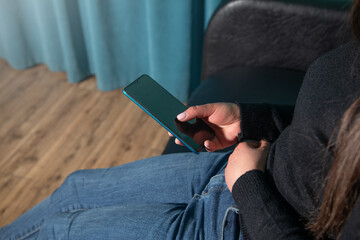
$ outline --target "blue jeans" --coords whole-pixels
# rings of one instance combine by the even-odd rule
[[[106,169],[86,170],[77,171],[68,176],[62,185],[49,197],[13,222],[0,230],[0,239],[152,239],[241,239],[237,211],[233,198],[225,183],[224,172],[229,153],[206,153],[196,154],[188,153],[161,156],[138,161],[120,166]]]

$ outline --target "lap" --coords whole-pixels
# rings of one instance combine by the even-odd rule
[[[209,181],[211,177],[223,171],[226,165],[228,154],[220,153],[212,153],[188,154],[177,154],[165,155],[142,160],[112,168],[89,170],[80,170],[70,175],[59,189],[52,195],[52,200],[65,204],[81,204],[85,206],[93,205],[95,207],[104,206],[108,206],[126,203],[188,203],[194,195],[201,193]]]
[[[1,233],[21,231],[28,235],[36,229],[48,229],[60,224],[65,230],[69,225],[61,225],[63,219],[76,219],[80,230],[87,227],[96,217],[103,216],[103,220],[93,222],[105,231],[99,232],[100,236],[107,230],[111,232],[113,228],[121,228],[120,220],[127,219],[129,224],[134,223],[133,227],[138,228],[136,222],[144,221],[153,226],[157,223],[159,227],[153,227],[157,232],[173,228],[175,233],[182,235],[198,233],[198,236],[204,236],[204,228],[210,231],[209,236],[220,233],[221,222],[226,209],[234,204],[231,194],[227,189],[223,174],[229,154],[219,153],[203,153],[199,154],[178,154],[166,155],[147,159],[112,168],[91,170],[80,170],[70,175],[62,185],[47,199],[29,211],[10,225],[0,230]],[[146,206],[146,210],[138,215],[139,220],[125,218],[120,215],[129,213],[135,218],[139,206]],[[117,221],[104,225],[112,214],[117,217]],[[129,233],[136,232],[136,229],[122,228]],[[172,220],[171,225],[166,223]],[[172,235],[168,231],[166,235]],[[88,217],[77,218],[83,216]]]
[[[58,212],[46,219],[44,225],[39,233],[41,237],[48,239],[58,239],[67,236],[71,239],[177,239],[220,239],[224,217],[228,213],[227,209],[233,207],[234,203],[231,194],[227,188],[225,183],[224,174],[220,173],[212,177],[200,194],[195,194],[188,203],[184,204],[176,203],[124,203],[114,206],[89,209],[81,209],[64,212]]]
[[[184,208],[183,206],[175,204],[126,204],[122,205],[84,210],[80,210],[73,212],[58,212],[46,220],[38,236],[39,239],[129,239],[163,239],[171,229],[167,229],[161,226],[170,226],[170,222],[172,223],[177,222]]]

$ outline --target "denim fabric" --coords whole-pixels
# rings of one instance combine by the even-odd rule
[[[229,153],[211,153],[191,154],[187,153],[161,156],[147,159],[108,169],[82,170],[72,173],[52,195],[17,219],[11,224],[0,229],[0,239],[167,239],[220,239],[223,235],[225,239],[240,239],[238,219],[233,198],[225,183],[224,172]]]

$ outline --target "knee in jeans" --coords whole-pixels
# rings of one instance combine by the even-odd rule
[[[87,199],[87,197],[91,191],[91,186],[89,189],[89,178],[91,182],[92,176],[89,177],[89,170],[79,170],[72,173],[67,177],[63,183],[50,197],[50,204],[55,204],[57,207],[57,211],[64,212],[72,212],[76,211],[80,209],[84,209],[97,207],[97,204],[92,204],[90,199]]]
[[[83,182],[85,179],[86,173],[90,170],[78,170],[74,172],[69,175],[68,176],[65,180],[64,182],[76,183],[77,182]]]
[[[66,188],[70,190],[71,189],[80,187],[85,184],[85,179],[87,174],[86,173],[90,170],[78,170],[74,172],[67,176],[67,178],[66,178],[61,186],[62,189]]]

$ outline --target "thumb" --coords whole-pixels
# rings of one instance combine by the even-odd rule
[[[271,144],[266,140],[265,141],[264,139],[260,141],[260,147],[265,147],[263,148],[270,147]]]
[[[264,150],[269,150],[270,146],[271,146],[270,142],[269,142],[266,140],[261,140],[260,143],[259,148],[266,149]]]

